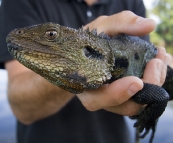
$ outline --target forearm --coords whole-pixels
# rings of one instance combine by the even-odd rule
[[[9,75],[8,94],[8,98],[12,109],[16,117],[22,122],[26,124],[29,124],[40,119],[47,117],[59,111],[62,107],[66,105],[70,99],[72,99],[74,95],[53,85],[46,80],[41,77],[33,72],[29,70],[27,70],[20,73],[16,74],[12,76]],[[11,70],[7,73],[10,74]],[[8,66],[7,69],[8,71]]]

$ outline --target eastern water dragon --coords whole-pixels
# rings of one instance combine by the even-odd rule
[[[78,29],[78,30],[70,28],[53,23],[47,23],[43,24],[37,25],[13,30],[6,38],[8,49],[12,56],[25,66],[42,76],[52,83],[66,90],[75,94],[81,93],[85,90],[95,89],[104,84],[110,83],[120,78],[131,75],[133,76],[142,77],[146,63],[152,59],[157,55],[157,48],[153,45],[137,37],[125,35],[122,34],[111,38],[103,33],[97,34],[96,29],[89,31],[89,29],[84,30],[83,28]],[[140,137],[145,137],[148,132],[152,129],[152,134],[149,142],[152,143],[158,118],[159,118],[166,108],[168,101],[173,99],[173,70],[168,65],[167,72],[167,76],[163,88],[152,84],[144,83],[144,88],[133,96],[132,99],[139,104],[148,104],[139,115],[132,117],[138,120],[133,126],[138,127],[140,133],[144,133]]]

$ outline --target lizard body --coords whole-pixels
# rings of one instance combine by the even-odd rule
[[[120,78],[131,75],[133,76],[142,77],[146,63],[152,59],[157,55],[157,49],[154,45],[140,39],[141,38],[121,34],[115,37],[111,38],[103,33],[98,35],[96,29],[95,29],[90,32],[89,29],[83,30],[82,28],[77,30],[56,24],[52,23],[47,23],[43,24],[37,25],[14,30],[7,36],[7,45],[12,56],[25,66],[42,76],[54,84],[75,94],[83,92],[85,90],[95,89],[104,84],[110,83]],[[134,117],[138,120],[135,126],[138,126],[141,133],[144,129],[146,130],[141,137],[145,137],[145,136],[151,128],[153,132],[150,142],[151,143],[153,139],[156,125],[158,119],[164,111],[167,104],[168,100],[173,99],[173,91],[172,87],[173,79],[173,71],[169,66],[166,80],[163,86],[166,90],[158,86],[144,83],[144,88],[132,97],[134,101],[140,104],[148,104],[146,108],[139,115]],[[170,94],[169,96],[166,91]]]

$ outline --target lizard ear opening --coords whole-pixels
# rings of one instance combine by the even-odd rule
[[[103,59],[104,57],[102,54],[95,50],[90,46],[86,45],[84,48],[84,53],[87,58],[92,58],[99,59]]]

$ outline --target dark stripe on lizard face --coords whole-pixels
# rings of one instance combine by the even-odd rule
[[[128,59],[126,58],[122,58],[124,57],[120,58],[116,58],[115,60],[115,63],[113,68],[115,69],[118,68],[123,69],[127,69],[129,65]]]

